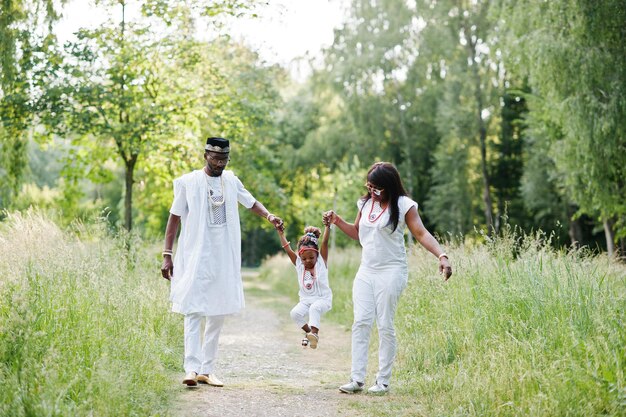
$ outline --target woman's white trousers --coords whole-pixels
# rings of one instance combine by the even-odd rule
[[[399,298],[407,283],[408,271],[404,268],[374,272],[360,267],[353,284],[353,298],[354,320],[352,328],[352,361],[351,380],[359,382],[365,382],[370,337],[374,320],[376,320],[379,337],[379,365],[376,379],[378,383],[388,385],[391,377],[392,367],[396,353],[396,337],[394,325],[394,318]]]

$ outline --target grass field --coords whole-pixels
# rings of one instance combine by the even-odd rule
[[[626,268],[622,265],[582,251],[562,252],[546,246],[541,236],[521,238],[511,235],[472,248],[459,245],[447,248],[456,274],[445,284],[436,272],[437,264],[435,257],[417,247],[409,255],[410,275],[409,284],[402,296],[396,318],[399,347],[392,388],[397,395],[394,401],[368,403],[368,414],[397,416],[625,416],[626,410]],[[323,320],[332,320],[349,327],[352,320],[351,285],[360,260],[360,251],[357,247],[330,254],[330,280],[334,295],[334,307]],[[293,267],[283,254],[267,261],[261,273],[277,290],[297,299],[297,287]],[[372,338],[368,382],[373,380],[377,365],[377,339]]]
[[[456,273],[446,284],[436,272],[437,260],[418,247],[409,254],[410,280],[400,302],[396,320],[399,348],[392,384],[392,401],[353,402],[365,414],[378,416],[626,416],[626,267],[582,251],[570,252],[554,251],[538,237],[526,238],[507,236],[483,245],[447,247]],[[166,415],[179,383],[172,384],[172,372],[180,372],[182,353],[182,318],[169,312],[168,284],[158,275],[158,248],[120,236],[112,237],[97,226],[74,225],[71,231],[62,231],[48,220],[34,213],[11,214],[0,226],[0,416],[133,416]],[[334,295],[334,309],[323,318],[349,327],[352,319],[351,284],[360,260],[360,250],[355,247],[330,254],[330,280]],[[278,292],[297,299],[297,285],[294,270],[284,253],[267,260],[262,268],[263,279]],[[376,341],[373,337],[368,381],[373,382],[376,365]]]
[[[167,283],[158,276],[158,262],[153,250],[151,258],[143,252],[131,253],[135,262],[129,262],[125,239],[108,237],[97,229],[76,225],[73,233],[63,233],[54,224],[35,214],[12,214],[0,226],[0,347],[0,416],[137,416],[158,415],[166,412],[166,401],[172,389],[171,372],[180,368],[182,325],[169,311]]]

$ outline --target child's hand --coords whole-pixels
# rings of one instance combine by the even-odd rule
[[[328,227],[333,224],[333,220],[336,215],[335,215],[334,211],[330,210],[332,211],[328,211],[323,214],[323,224]]]

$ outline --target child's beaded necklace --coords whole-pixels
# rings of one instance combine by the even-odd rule
[[[302,284],[302,287],[307,290],[311,290],[314,286],[316,281],[315,267],[310,271],[305,268],[304,267],[301,280]],[[311,277],[311,281],[309,285],[305,285],[305,279],[306,275],[307,271]]]

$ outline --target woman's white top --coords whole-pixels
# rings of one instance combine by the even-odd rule
[[[407,269],[407,259],[404,236],[406,225],[405,217],[411,206],[417,209],[418,204],[407,196],[400,196],[398,200],[399,216],[397,228],[392,232],[393,225],[390,221],[390,208],[388,207],[380,216],[376,217],[381,211],[379,203],[370,198],[367,202],[360,200],[356,204],[361,212],[358,235],[362,250],[361,264],[360,268],[369,270],[373,272],[392,269]],[[370,221],[370,211],[374,215],[375,221]]]
[[[317,259],[315,266],[315,278],[312,277],[309,271],[305,271],[305,268],[299,256],[297,256],[295,265],[299,286],[299,296],[301,301],[312,301],[320,299],[324,299],[332,303],[332,292],[329,285],[328,270],[322,257],[319,253]]]
[[[184,314],[199,313],[207,316],[233,314],[245,306],[243,288],[241,277],[241,236],[238,203],[250,209],[256,201],[232,171],[225,170],[216,180],[208,178],[204,170],[196,170],[174,180],[174,199],[169,213],[181,217],[182,225],[174,261],[174,272],[171,282],[170,298],[173,311]],[[223,205],[219,205],[219,201],[224,201]]]

